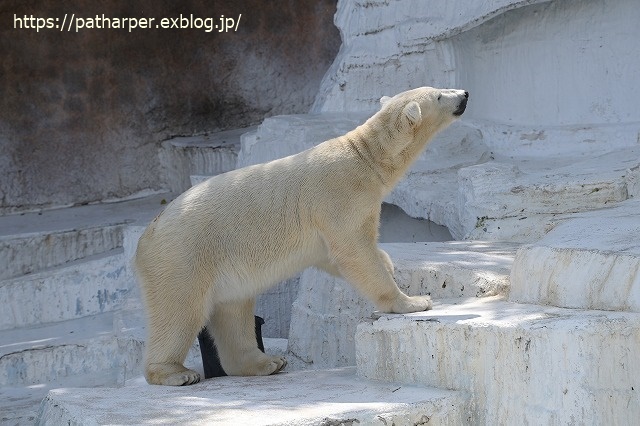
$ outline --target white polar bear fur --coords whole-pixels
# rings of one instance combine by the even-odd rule
[[[223,369],[230,375],[268,375],[279,371],[287,364],[283,358],[265,355],[257,348],[254,326],[255,295],[309,267],[313,266],[345,279],[384,312],[404,313],[431,309],[429,296],[408,297],[399,290],[394,280],[392,260],[377,244],[381,203],[436,132],[446,127],[464,111],[468,93],[460,90],[445,90],[423,87],[381,99],[382,108],[361,126],[343,136],[329,140],[296,155],[218,175],[188,190],[172,202],[146,229],[139,242],[135,259],[148,319],[148,335],[144,374],[150,384],[177,385],[199,382],[199,374],[182,366],[187,352],[199,331],[206,325],[214,338]]]

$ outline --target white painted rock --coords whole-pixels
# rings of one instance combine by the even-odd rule
[[[164,423],[198,425],[313,426],[348,425],[386,425],[409,426],[428,423],[455,426],[465,423],[469,400],[463,393],[408,385],[383,384],[360,379],[355,376],[353,368],[335,370],[288,373],[259,377],[225,377],[202,381],[195,385],[182,387],[150,386],[140,379],[117,389],[63,389],[50,391],[42,404],[38,420],[39,425],[56,425],[63,424],[88,425]]]
[[[506,160],[498,160],[460,169],[458,173],[460,219],[464,236],[473,238],[526,239],[521,232],[514,232],[508,222],[501,226],[501,219],[523,220],[538,215],[538,232],[528,237],[532,241],[543,236],[549,229],[545,225],[551,215],[567,214],[597,209],[623,201],[636,194],[636,183],[640,175],[640,148],[628,148],[590,158],[578,160],[571,158],[545,158]],[[490,232],[485,229],[488,223],[495,223]]]
[[[633,199],[625,202],[614,208],[589,212],[570,219],[556,227],[538,242],[522,247],[517,253],[511,274],[511,286],[510,300],[514,301],[574,308],[640,312],[640,206],[640,200]]]
[[[52,269],[4,281],[0,287],[0,298],[3,302],[3,308],[0,312],[0,330],[79,318],[117,309],[131,288],[132,283],[126,279],[123,253],[122,249],[116,249],[104,254],[96,255]]]
[[[640,416],[640,357],[640,315],[632,313],[575,310],[510,303],[498,298],[482,298],[467,300],[453,300],[436,305],[432,311],[405,315],[386,316],[372,323],[360,324],[356,337],[357,365],[359,376],[390,382],[413,383],[470,392],[472,400],[469,424],[504,425],[529,424],[635,424]]]
[[[634,0],[621,0],[613,7],[603,9],[596,3],[579,3],[509,0],[469,2],[460,0],[433,3],[416,0],[385,1],[381,0],[347,0],[339,2],[335,22],[341,33],[343,41],[339,54],[323,80],[312,112],[373,110],[381,94],[391,95],[410,88],[426,85],[437,87],[459,86],[471,92],[466,118],[510,125],[522,125],[538,131],[553,127],[585,128],[593,125],[628,124],[635,123],[636,135],[640,116],[633,102],[640,97],[640,90],[632,85],[640,61],[635,55],[624,55],[639,42],[634,30],[640,17],[640,10]],[[536,144],[536,139],[521,142]],[[555,144],[563,144],[566,140],[556,140]]]

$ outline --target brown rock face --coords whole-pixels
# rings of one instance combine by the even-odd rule
[[[337,2],[324,0],[218,2],[205,0],[113,2],[85,1],[49,1],[29,2],[9,0],[0,5],[0,182],[0,213],[124,197],[145,189],[160,190],[164,185],[157,154],[159,142],[175,135],[187,135],[252,125],[271,115],[306,112],[312,103],[322,78],[338,50],[341,41],[332,21]],[[150,28],[127,28],[132,22],[123,18],[136,18],[138,27],[145,24]],[[198,25],[202,28],[174,28]],[[232,25],[226,32],[223,25]]]

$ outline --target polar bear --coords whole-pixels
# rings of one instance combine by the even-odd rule
[[[381,99],[382,108],[355,130],[295,155],[215,176],[181,194],[147,227],[138,244],[135,261],[148,320],[148,334],[144,375],[149,384],[186,385],[200,381],[199,374],[182,366],[187,352],[199,331],[206,325],[215,341],[222,367],[228,375],[268,375],[280,371],[286,364],[284,357],[264,355],[257,347],[254,325],[255,296],[308,267],[316,267],[343,278],[384,312],[405,313],[431,309],[429,296],[409,297],[400,291],[393,278],[393,265],[389,256],[376,245],[382,200],[401,178],[435,133],[447,126],[464,112],[469,94],[465,91],[423,87]]]

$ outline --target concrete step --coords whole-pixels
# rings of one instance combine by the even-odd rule
[[[119,202],[97,204],[38,212],[4,216],[0,217],[0,281],[9,279],[51,268],[73,261],[122,247],[124,231],[127,225],[138,223],[148,223],[163,207],[163,203],[172,200],[172,194],[157,194],[148,197]]]
[[[118,382],[117,371],[104,371],[99,374],[91,373],[82,374],[61,378],[55,381],[30,385],[16,386],[4,386],[0,387],[0,423],[4,426],[18,426],[35,425],[42,400],[46,397],[49,391],[53,389],[73,387],[78,388],[109,387],[120,386]]]
[[[136,299],[128,299],[122,310],[40,326],[0,331],[0,420],[0,424],[34,424],[39,405],[48,390],[64,387],[110,387],[123,386],[126,380],[141,375],[145,341],[144,316]],[[188,367],[204,373],[197,339],[190,350],[185,363]],[[266,353],[284,355],[287,351],[287,339],[264,339]],[[292,359],[291,367],[295,368],[296,360]]]
[[[609,207],[634,196],[640,195],[640,148],[632,147],[581,159],[574,156],[553,158],[518,158],[500,157],[493,161],[460,169],[458,173],[459,211],[463,237],[468,238],[531,241],[539,240],[549,228],[548,224],[552,215],[564,215]]]
[[[386,315],[377,320],[361,324],[356,335],[356,354],[358,374],[367,379],[415,384],[468,391],[472,398],[470,417],[472,424],[635,424],[640,416],[640,360],[637,355],[640,350],[640,314],[615,312],[578,310],[512,303],[498,297],[443,301],[428,312],[404,315]]]
[[[113,332],[113,312],[40,326],[0,331],[0,386],[23,386],[42,384],[58,381],[66,377],[87,374],[98,374],[102,375],[106,372],[114,372],[113,384],[117,376],[115,370],[120,370],[124,365],[133,363],[127,356],[123,358]]]
[[[432,242],[428,243],[392,243],[380,245],[391,257],[395,265],[395,276],[399,287],[409,295],[430,294],[435,300],[446,297],[479,297],[507,293],[509,285],[509,274],[517,246],[509,243],[487,242]],[[355,364],[355,344],[354,340],[357,324],[368,318],[375,307],[361,296],[343,280],[314,269],[309,269],[303,273],[300,283],[299,295],[293,306],[289,342],[290,351],[307,363],[311,363],[317,368],[351,365]]]
[[[633,199],[620,203],[617,207],[578,215],[558,225],[539,241],[522,247],[517,253],[512,270],[510,300],[516,302],[541,304],[572,308],[640,312],[640,243],[637,238],[640,233],[640,200]]]
[[[0,299],[4,301],[4,306],[0,316],[0,330],[30,326],[84,317],[116,309],[128,292],[133,284],[127,277],[125,270],[126,262],[123,249],[119,248],[106,253],[95,255],[47,270],[0,282]]]
[[[245,133],[255,131],[255,127],[236,129],[196,136],[174,138],[164,142],[161,155],[169,188],[176,193],[181,193],[191,186],[190,175],[216,175],[235,169],[239,150],[241,136]]]
[[[413,386],[377,383],[356,378],[353,368],[336,370],[284,373],[263,377],[225,377],[206,380],[192,386],[178,388],[172,387],[150,386],[140,380],[130,382],[124,387],[116,389],[97,388],[93,389],[62,389],[49,392],[40,410],[38,424],[46,425],[69,424],[85,425],[118,424],[143,424],[169,421],[173,424],[259,425],[403,425],[431,424],[440,425],[458,425],[466,423],[468,400],[463,393]]]

